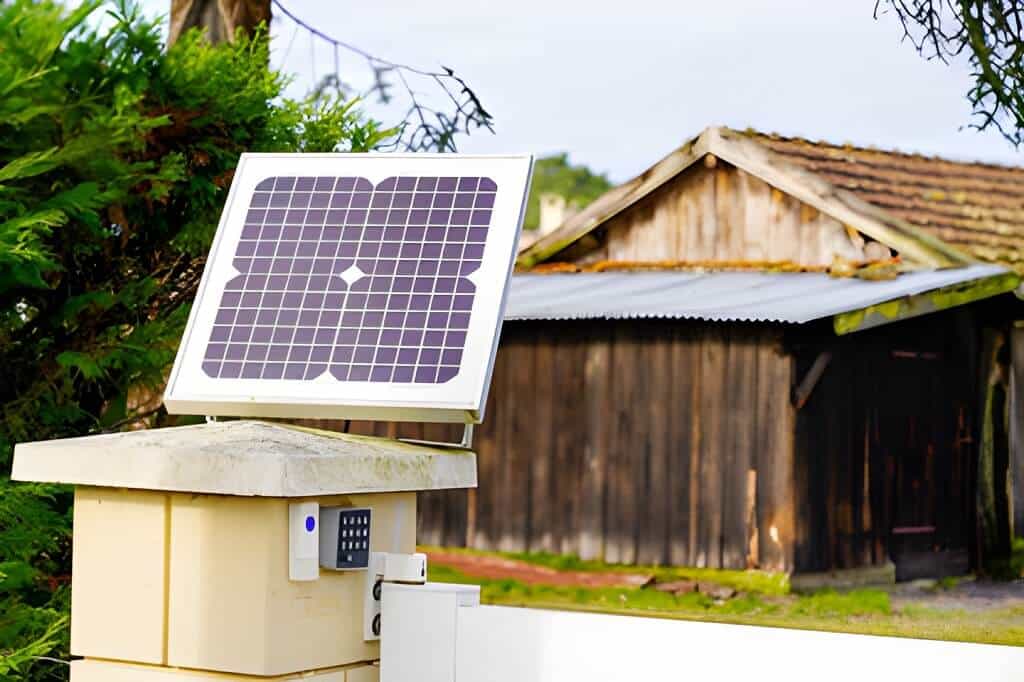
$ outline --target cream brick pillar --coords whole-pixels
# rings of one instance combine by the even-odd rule
[[[296,501],[371,508],[370,551],[412,553],[415,548],[415,491],[476,486],[476,461],[473,453],[252,421],[236,421],[23,444],[15,447],[14,479],[75,484],[71,643],[72,654],[83,658],[72,663],[72,682],[207,682],[257,679],[320,682],[371,682],[377,679],[378,642],[363,639],[364,572],[321,570],[318,579],[306,582],[289,581],[289,503]]]

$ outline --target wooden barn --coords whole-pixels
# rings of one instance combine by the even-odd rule
[[[423,495],[420,506],[421,542],[492,549],[570,553],[611,562],[772,569],[804,574],[889,566],[898,579],[965,572],[1012,533],[1011,459],[1024,459],[1019,427],[1024,421],[1024,331],[1017,270],[1024,268],[1024,170],[710,128],[635,178],[610,192],[520,253],[484,424],[477,428],[473,445],[479,456],[479,489]],[[357,430],[438,440],[459,440],[451,426],[356,424]]]

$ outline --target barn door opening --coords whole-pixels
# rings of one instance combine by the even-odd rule
[[[885,363],[874,447],[884,462],[888,502],[889,554],[895,565],[897,581],[926,577],[933,578],[966,573],[969,565],[967,527],[970,518],[968,460],[957,425],[963,421],[963,408],[955,396],[953,371],[941,352],[909,350],[891,350]]]

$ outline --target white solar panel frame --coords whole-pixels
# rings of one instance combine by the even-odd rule
[[[533,162],[533,155],[377,154],[243,154],[239,161],[163,400],[170,413],[217,416],[358,419],[476,423],[482,421],[518,241],[524,216]],[[201,367],[226,283],[239,274],[232,263],[253,192],[262,179],[274,176],[349,176],[366,178],[375,185],[392,176],[488,177],[498,185],[481,266],[468,277],[477,286],[458,375],[444,384],[351,382],[338,381],[327,372],[316,380],[210,378]]]

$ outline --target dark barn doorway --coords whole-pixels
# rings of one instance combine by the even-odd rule
[[[894,562],[897,580],[965,574],[970,568],[974,521],[973,474],[976,456],[973,435],[974,355],[968,326],[956,323],[954,312],[932,315],[850,335],[825,344],[804,342],[797,349],[797,382],[808,370],[822,351],[831,352],[831,359],[809,401],[798,410],[795,462],[795,479],[798,502],[796,566],[798,572],[817,572]]]
[[[969,521],[972,517],[969,457],[970,434],[960,430],[966,426],[966,405],[958,401],[957,388],[963,383],[957,375],[961,369],[948,361],[946,349],[890,351],[879,375],[879,404],[874,431],[870,440],[873,459],[879,460],[890,481],[888,507],[892,510],[889,522],[889,554],[895,566],[897,581],[927,577],[934,578],[967,573],[969,566]]]

